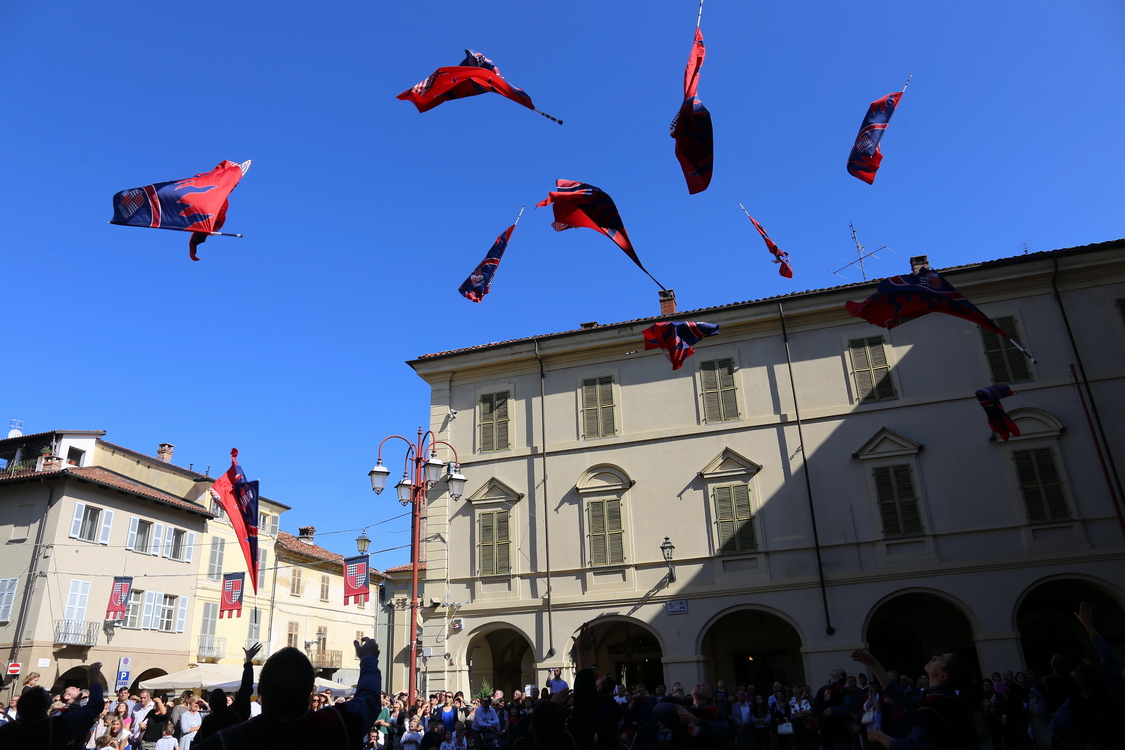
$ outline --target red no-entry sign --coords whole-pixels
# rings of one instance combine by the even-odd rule
[[[7,669],[7,675],[19,675],[21,671],[21,664],[17,662],[9,662]]]

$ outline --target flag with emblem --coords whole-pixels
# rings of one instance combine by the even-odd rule
[[[114,576],[110,598],[105,617],[106,621],[119,621],[125,619],[126,615],[127,604],[131,591],[133,578],[125,576]]]
[[[245,572],[224,574],[222,587],[219,617],[223,617],[224,612],[228,618],[234,617],[236,612],[239,618],[241,617],[244,586]]]
[[[880,142],[906,88],[901,92],[891,93],[871,103],[849,156],[847,164],[848,173],[869,184],[873,183],[883,157],[880,148]]]
[[[719,325],[703,322],[672,322],[656,323],[644,331],[645,350],[662,349],[666,357],[672,364],[672,370],[679,370],[686,359],[695,354],[693,346],[702,339],[719,333]]]
[[[793,272],[792,267],[788,253],[780,249],[772,240],[766,231],[746,210],[744,206],[740,204],[749,219],[762,237],[770,253],[774,255],[773,263],[780,264],[779,272],[782,277],[789,278],[793,278]]]
[[[1009,385],[996,385],[979,389],[975,392],[976,398],[987,415],[989,427],[1006,443],[1012,435],[1019,437],[1021,433],[1015,422],[1006,413],[1001,403],[1001,399],[1015,395],[1017,392],[1012,390]]]
[[[214,484],[210,490],[211,496],[226,512],[244,555],[255,593],[257,593],[258,565],[259,484],[257,480],[249,482],[237,461],[238,449],[231,449],[232,465]]]
[[[369,598],[370,591],[369,580],[369,555],[359,555],[344,559],[344,605],[349,604],[349,597],[355,603],[364,604]]]
[[[705,58],[706,50],[700,28],[697,26],[691,54],[685,71],[684,96],[680,109],[672,122],[670,135],[675,141],[675,153],[687,183],[689,194],[695,194],[706,190],[712,178],[714,141],[711,115],[697,95],[700,71]]]
[[[114,224],[192,232],[189,242],[189,254],[192,260],[198,261],[197,247],[211,235],[218,233],[225,223],[229,203],[228,198],[251,165],[251,160],[241,164],[225,160],[210,172],[198,174],[190,178],[154,184],[122,191],[113,196],[114,215],[110,222]]]
[[[470,301],[480,303],[489,292],[497,270],[513,232],[519,220],[518,216],[516,222],[497,238],[485,257],[458,289],[459,293]],[[522,216],[523,208],[519,214]]]
[[[875,293],[862,303],[846,301],[846,309],[850,315],[861,318],[875,325],[889,329],[933,312],[941,313],[965,319],[1005,338],[1034,362],[1024,348],[967,299],[951,284],[936,272],[924,265],[914,273],[883,279],[878,285]]]

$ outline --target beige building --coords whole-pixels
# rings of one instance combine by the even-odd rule
[[[161,444],[157,459],[107,442],[102,431],[57,431],[0,439],[0,458],[7,462],[0,475],[0,615],[0,648],[23,666],[22,674],[40,672],[43,685],[86,684],[85,665],[99,660],[111,681],[123,656],[131,659],[129,684],[187,667],[191,650],[190,623],[195,611],[196,571],[207,519],[213,516],[201,501],[213,479],[171,463],[173,445]],[[115,575],[134,577],[125,618],[115,622],[105,618]]]
[[[1038,357],[1030,362],[1004,340],[960,319],[936,313],[887,331],[846,314],[845,301],[863,299],[875,291],[875,281],[645,318],[422,356],[409,363],[432,388],[430,430],[457,447],[468,483],[463,500],[452,504],[440,483],[429,496],[422,618],[420,671],[425,688],[478,689],[483,679],[504,690],[544,680],[548,667],[570,668],[564,654],[581,623],[594,620],[599,637],[597,666],[630,684],[708,680],[818,685],[859,646],[870,646],[888,665],[916,675],[931,653],[961,651],[985,671],[1044,667],[1052,652],[1082,651],[1087,643],[1071,613],[1082,599],[1096,606],[1102,630],[1119,649],[1125,642],[1125,534],[1111,498],[1114,465],[1103,472],[1095,436],[1099,419],[1118,462],[1125,460],[1125,240],[944,269],[943,275]],[[672,318],[721,324],[677,372],[658,351],[642,351],[642,330]],[[1006,443],[994,438],[973,392],[994,383],[1010,383],[1019,393],[1003,402],[1022,434]],[[1083,365],[1099,412],[1089,423],[1071,377],[1070,364]],[[394,663],[400,685],[410,633],[400,618]],[[402,608],[410,585],[401,580],[394,596]]]

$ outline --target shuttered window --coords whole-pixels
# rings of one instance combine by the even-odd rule
[[[623,540],[623,529],[620,497],[601,500],[590,500],[587,505],[589,517],[591,557],[591,564],[595,566],[624,563]]]
[[[126,616],[123,625],[126,628],[139,628],[141,623],[142,614],[145,592],[134,589],[130,593],[127,606]]]
[[[266,583],[266,572],[268,564],[268,551],[263,548],[259,548],[258,559],[258,590],[264,590]]]
[[[287,643],[287,647],[299,648],[299,624],[296,622],[288,622]]]
[[[1070,515],[1063,491],[1062,484],[1051,449],[1046,447],[1027,450],[1013,451],[1013,457],[1020,486],[1027,509],[1029,522],[1043,522],[1069,519]]]
[[[510,572],[510,548],[509,511],[504,510],[481,513],[480,518],[480,575],[491,575],[506,574]]]
[[[616,434],[616,429],[613,398],[613,376],[604,376],[596,378],[584,379],[582,385],[583,436],[587,439],[611,436]]]
[[[218,603],[210,602],[203,602],[202,607],[201,635],[210,636],[214,636],[216,632],[218,613]]]
[[[509,446],[509,391],[481,395],[480,405],[480,451],[485,452],[507,450]]]
[[[293,568],[291,572],[291,595],[300,596],[302,589],[302,570],[299,568]]]
[[[857,397],[861,403],[889,400],[897,397],[891,377],[890,365],[886,355],[883,338],[879,336],[849,340],[849,347]]]
[[[77,579],[71,579],[66,606],[64,613],[64,618],[68,620],[77,621],[84,621],[90,589],[90,582]]]
[[[728,358],[717,360],[702,362],[700,366],[701,385],[703,404],[704,420],[709,423],[738,419],[739,415],[734,377],[733,359]]]
[[[875,468],[873,472],[878,504],[883,525],[884,537],[890,537],[917,535],[923,533],[917,498],[913,484],[910,465],[900,465]]]
[[[320,601],[329,601],[330,595],[330,577],[327,575],[321,575],[320,586]]]
[[[1011,342],[994,332],[981,327],[980,329],[993,380],[997,384],[1006,384],[1031,380],[1032,376],[1026,356],[1017,349]],[[1019,342],[1015,317],[1009,316],[992,320],[995,324],[1009,336]]]
[[[721,554],[746,553],[757,549],[750,504],[749,487],[745,483],[715,487],[714,497],[719,538],[719,550]]]
[[[248,624],[247,642],[250,643],[260,641],[261,610],[257,609],[250,609],[250,618]]]
[[[218,537],[213,537],[211,541],[210,555],[208,569],[208,580],[216,582],[222,580],[222,573],[225,543],[225,539]]]
[[[0,579],[0,622],[9,622],[11,618],[18,581],[17,577],[16,578]]]

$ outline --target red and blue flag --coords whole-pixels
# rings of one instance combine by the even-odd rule
[[[458,66],[441,67],[423,81],[399,95],[398,100],[409,100],[415,104],[419,112],[425,112],[447,101],[493,92],[530,109],[535,109],[530,96],[521,89],[508,83],[495,64],[481,53],[466,49],[466,59]]]
[[[224,225],[229,204],[227,199],[253,162],[249,160],[241,164],[225,160],[211,171],[186,179],[154,184],[122,191],[113,196],[114,216],[109,223],[123,225],[186,231],[193,232],[188,245],[191,259],[197,261],[196,249],[211,233],[218,232]]]
[[[710,114],[697,95],[698,82],[706,51],[701,30],[697,27],[691,54],[685,72],[684,99],[678,112],[671,125],[671,135],[675,140],[675,152],[686,180],[690,195],[706,190],[711,180],[713,171],[713,128]]]
[[[461,285],[458,291],[465,297],[473,302],[482,302],[485,295],[489,293],[494,277],[515,227],[514,223],[507,230],[497,237],[494,243],[482,261]]]
[[[344,574],[345,578],[344,597],[344,604],[348,605],[350,597],[354,603],[362,604],[367,601],[370,593],[369,580],[369,555],[360,555],[344,559]]]
[[[228,618],[234,617],[236,612],[239,618],[241,617],[244,589],[245,572],[223,574],[223,581],[219,617],[222,618],[224,611]]]
[[[228,516],[247,563],[255,593],[257,593],[258,561],[259,481],[247,481],[242,468],[237,462],[238,449],[231,449],[232,465],[214,484],[210,490],[211,495],[221,506]]]
[[[125,619],[126,615],[127,604],[132,588],[133,577],[127,576],[114,576],[113,585],[105,619],[109,621],[119,621]]]
[[[880,141],[904,92],[896,92],[887,95],[871,104],[862,124],[848,159],[847,168],[849,173],[868,184],[872,184],[883,157],[880,148]]]
[[[976,390],[975,396],[987,415],[990,428],[1006,442],[1012,434],[1017,437],[1021,434],[1017,425],[1006,413],[1000,399],[1016,395],[1009,385],[995,385]]]
[[[693,346],[702,339],[719,333],[719,325],[703,322],[672,322],[656,323],[644,331],[645,350],[662,348],[674,371],[680,369],[686,359],[695,354]]]
[[[764,240],[769,252],[774,255],[773,263],[780,264],[779,272],[782,277],[789,278],[793,278],[793,271],[789,256],[786,252],[781,250],[771,239],[764,228],[752,217],[747,212],[747,216],[760,234]]]

